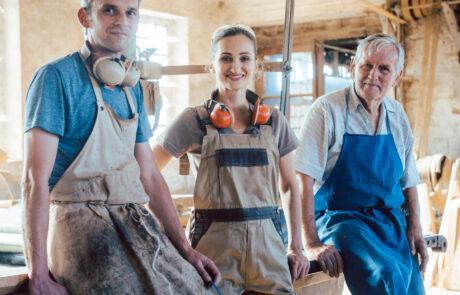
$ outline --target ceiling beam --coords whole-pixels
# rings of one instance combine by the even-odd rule
[[[366,4],[372,10],[387,17],[387,18],[396,23],[399,21],[399,22],[403,24],[407,24],[408,23],[404,20],[395,15],[380,7],[374,4],[367,0],[359,0],[362,2]]]

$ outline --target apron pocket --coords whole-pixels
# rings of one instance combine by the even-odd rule
[[[195,215],[195,213],[192,213],[190,219],[190,231],[188,239],[189,239],[189,243],[191,244],[192,248],[195,248],[199,241],[202,237],[208,230],[212,222],[208,219],[197,219]]]
[[[276,217],[271,219],[275,228],[281,239],[284,245],[286,251],[288,247],[288,232],[285,217],[283,209],[279,209],[280,211],[279,217]]]

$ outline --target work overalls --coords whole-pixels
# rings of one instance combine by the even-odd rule
[[[404,201],[400,183],[403,173],[403,167],[391,131],[388,114],[384,104],[388,134],[380,135],[348,134],[348,110],[349,91],[346,95],[347,108],[346,113],[346,126],[341,153],[331,174],[315,195],[316,222],[320,239],[325,244],[334,244],[341,253],[344,260],[344,273],[347,285],[352,294],[421,295],[425,293],[416,257],[411,256],[409,245],[405,232],[407,227],[405,217],[400,208]]]
[[[168,239],[152,216],[143,206],[149,199],[140,180],[140,170],[134,154],[138,118],[129,89],[124,89],[133,117],[128,119],[120,118],[103,100],[100,87],[87,67],[97,101],[97,114],[92,132],[82,150],[60,179],[51,192],[50,222],[48,240],[48,258],[50,271],[59,283],[64,285],[71,294],[202,294],[206,292],[203,281],[191,264],[185,261]]]
[[[270,125],[250,126],[245,134],[238,134],[228,129],[218,129],[211,124],[208,113],[214,101],[210,100],[205,105],[196,108],[197,116],[202,127],[206,129],[206,134],[203,139],[200,163],[194,193],[194,202],[195,210],[192,214],[189,239],[193,247],[213,260],[221,272],[222,280],[219,286],[223,294],[242,294],[245,290],[269,294],[294,294],[284,245],[281,235],[280,213],[277,206],[279,154],[278,146]]]

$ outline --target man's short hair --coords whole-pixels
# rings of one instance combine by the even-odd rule
[[[393,45],[397,49],[398,53],[397,68],[397,73],[400,73],[404,66],[404,57],[405,53],[400,43],[393,37],[389,35],[379,33],[381,34],[374,34],[367,37],[359,42],[355,57],[357,63],[367,48],[368,54],[371,54],[379,51],[385,47],[389,45]]]
[[[92,2],[95,0],[80,0],[80,6],[86,10],[89,15],[91,11],[91,8]],[[141,0],[138,0],[138,3],[140,7]]]

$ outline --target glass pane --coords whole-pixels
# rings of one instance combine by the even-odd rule
[[[334,50],[330,50],[325,53],[325,63],[323,68],[324,76],[325,94],[339,90],[349,86],[352,82],[351,72],[349,72],[349,67],[350,61],[352,56],[348,53],[340,52]]]
[[[307,112],[312,103],[313,81],[313,73],[312,52],[293,52],[291,62],[293,69],[290,76],[290,102],[288,115],[287,117],[291,126],[296,133],[297,134],[300,130],[302,123]],[[282,85],[282,73],[278,72],[266,72],[264,76],[265,78],[264,82],[265,90],[266,104],[277,108],[278,109]],[[264,56],[264,62],[282,62],[282,54]]]

